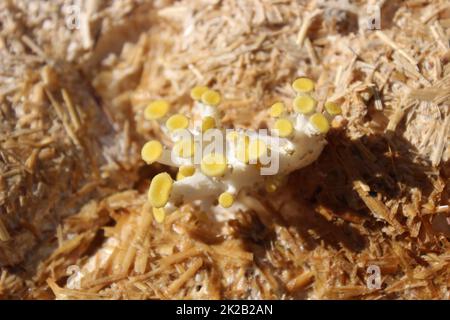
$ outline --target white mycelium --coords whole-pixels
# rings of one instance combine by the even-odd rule
[[[161,100],[153,102],[147,107],[144,114],[146,119],[160,122],[162,129],[172,140],[174,144],[171,150],[154,140],[146,143],[142,150],[142,158],[149,164],[156,162],[179,168],[175,182],[168,173],[160,173],[152,179],[148,194],[148,199],[153,208],[156,220],[163,221],[165,214],[173,211],[183,203],[197,203],[204,209],[213,208],[218,205],[231,211],[243,207],[239,205],[239,193],[245,190],[253,190],[264,187],[267,192],[274,192],[279,186],[284,177],[293,171],[309,165],[318,158],[326,142],[325,138],[333,118],[341,113],[340,107],[332,102],[326,102],[322,112],[317,112],[317,102],[312,95],[314,84],[309,78],[298,78],[292,85],[297,94],[291,111],[287,110],[283,103],[277,102],[270,108],[269,113],[273,121],[271,132],[249,131],[222,128],[220,114],[216,108],[222,99],[219,93],[206,87],[195,87],[190,93],[196,103],[193,109],[193,122],[182,114],[169,115],[169,104]]]

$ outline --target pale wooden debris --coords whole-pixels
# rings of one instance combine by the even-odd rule
[[[305,14],[302,22],[301,26],[297,35],[296,43],[301,47],[302,47],[304,42],[307,35],[308,30],[313,22],[314,18],[322,13],[322,10],[317,9],[312,12]]]
[[[58,101],[55,99],[52,93],[46,90],[47,91],[45,91],[51,103],[63,125],[68,135],[75,145],[76,145],[80,146],[81,144],[76,134],[73,130],[70,124],[68,123],[66,115]]]
[[[173,295],[189,280],[193,277],[202,266],[203,264],[203,260],[199,258],[195,260],[194,260],[191,266],[176,280],[168,287],[167,291],[169,295]]]
[[[404,57],[413,65],[417,68],[417,64],[416,60],[402,49],[393,41],[382,31],[378,30],[377,32],[376,30],[376,35],[384,42],[392,48],[397,51]]]
[[[444,122],[441,127],[437,141],[436,146],[435,144],[434,150],[431,156],[431,161],[434,166],[438,166],[441,161],[445,148],[449,146],[450,132],[450,116],[447,116],[446,120]]]
[[[62,13],[70,1],[14,0],[15,12],[5,3],[0,4],[2,23],[0,37],[0,218],[8,229],[8,241],[0,241],[0,298],[50,299],[449,299],[450,257],[446,228],[448,190],[450,69],[448,1],[412,0],[405,2],[380,1],[384,16],[394,17],[377,32],[361,29],[368,3],[356,1],[349,6],[287,1],[207,1],[207,5],[194,1],[85,1],[80,31],[70,30]],[[265,111],[274,101],[289,101],[293,93],[288,83],[303,75],[316,79],[320,96],[341,103],[344,118],[334,125],[322,157],[312,166],[293,174],[284,188],[273,194],[254,192],[243,195],[242,203],[249,208],[226,222],[218,221],[190,203],[158,225],[150,216],[144,191],[153,175],[163,169],[157,166],[143,167],[139,159],[139,146],[148,139],[165,138],[156,125],[143,120],[143,109],[152,99],[167,98],[175,112],[190,112],[189,90],[196,85],[206,85],[223,92],[224,102],[219,107],[228,126],[263,128],[271,125]],[[366,288],[366,267],[377,264],[383,273],[383,288],[374,290]],[[80,267],[81,287],[74,291],[66,281],[69,266]],[[3,266],[10,270],[37,270],[28,275],[8,273]]]
[[[11,238],[6,227],[3,222],[1,218],[0,219],[0,241],[5,241],[5,242],[10,240]]]
[[[293,279],[289,282],[288,281],[287,287],[289,291],[294,292],[296,291],[304,288],[313,281],[314,275],[312,272],[308,271],[303,273],[302,273]]]
[[[81,122],[79,117],[79,113],[76,107],[73,103],[67,90],[63,89],[62,89],[61,93],[65,103],[68,109],[71,121],[73,123],[75,131],[76,131],[80,130],[81,126]]]

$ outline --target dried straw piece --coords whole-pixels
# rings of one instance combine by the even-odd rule
[[[370,190],[365,184],[360,181],[355,181],[353,184],[356,191],[363,201],[371,211],[378,219],[382,219],[387,222],[395,228],[397,232],[402,233],[404,229],[397,220],[391,217],[391,214],[388,209],[383,202],[381,202],[378,198],[370,196],[368,192]]]
[[[7,229],[2,220],[0,216],[0,241],[9,241],[11,237],[10,236]]]
[[[7,243],[0,242],[0,262],[14,265],[27,264],[27,248],[35,247],[56,252],[41,263],[34,281],[3,272],[0,277],[0,296],[27,298],[101,298],[120,299],[219,298],[238,299],[261,298],[348,298],[369,299],[392,298],[448,299],[449,238],[434,229],[433,218],[448,213],[447,163],[450,155],[447,139],[450,72],[447,35],[449,25],[446,1],[413,0],[395,7],[384,1],[383,12],[394,17],[393,25],[384,25],[381,37],[374,32],[351,26],[348,11],[359,18],[366,4],[355,3],[350,7],[321,6],[322,13],[307,26],[303,15],[306,6],[294,1],[257,1],[253,7],[226,0],[212,6],[201,6],[191,0],[153,4],[128,0],[112,5],[93,1],[94,9],[82,8],[89,18],[83,20],[82,31],[68,31],[63,18],[44,9],[41,16],[32,10],[34,0],[15,0],[15,6],[23,19],[0,5],[0,14],[6,13],[10,34],[0,31],[1,80],[0,85],[0,146],[0,200],[4,224],[18,226]],[[122,162],[142,140],[160,138],[162,133],[139,121],[144,106],[152,99],[169,97],[175,109],[184,112],[190,109],[186,102],[190,88],[201,83],[224,91],[224,120],[240,126],[264,126],[267,119],[262,110],[277,101],[287,101],[291,93],[282,83],[305,73],[318,80],[320,95],[342,101],[346,128],[338,126],[321,159],[313,166],[293,175],[290,182],[301,187],[300,192],[284,192],[259,201],[252,193],[244,201],[252,209],[227,222],[217,222],[194,206],[167,218],[163,225],[154,224],[148,216],[143,220],[145,198],[139,192],[115,193],[127,189],[125,180],[145,190],[149,172],[139,179],[128,174],[140,165]],[[33,233],[40,234],[39,225],[47,225],[49,215],[54,220],[61,246],[55,249],[37,246]],[[77,263],[85,274],[80,291],[65,288],[66,267]],[[365,284],[366,268],[374,263],[382,269],[383,288],[369,291]],[[106,190],[116,195],[85,206],[80,213],[66,219],[67,212],[75,211],[91,194]],[[163,291],[188,271],[199,258],[204,264],[171,294]],[[90,150],[98,168],[86,167],[78,156],[80,147]],[[39,198],[49,197],[44,206],[35,207],[32,195],[19,190],[33,190]],[[110,224],[116,219],[116,227],[105,227],[104,242],[92,241],[98,229]],[[60,107],[50,107],[44,89],[50,92]],[[217,236],[199,237],[206,224]],[[52,187],[58,192],[48,193],[47,181],[62,182]],[[117,135],[107,135],[100,129],[111,125]],[[306,272],[314,275],[305,286],[301,279]],[[52,33],[32,26],[42,25],[45,20]],[[77,184],[96,170],[96,178]],[[26,210],[27,223],[15,215]],[[334,149],[346,163],[337,164]],[[60,209],[57,203],[69,204],[70,211]],[[91,101],[90,91],[99,98],[99,104]],[[75,66],[68,68],[61,62],[69,60]],[[342,168],[361,174],[343,174]],[[62,173],[70,172],[70,185]],[[55,0],[54,5],[61,6],[66,0]],[[90,116],[94,116],[95,129],[90,126]],[[111,181],[103,177],[128,177]],[[29,291],[27,285],[32,283],[37,290]],[[86,84],[74,90],[74,83]],[[77,135],[80,145],[69,135]],[[48,63],[38,74],[44,60]],[[179,254],[191,250],[191,256]],[[239,258],[230,258],[237,251]],[[73,188],[75,192],[60,193]]]
[[[61,93],[65,103],[69,111],[70,118],[72,123],[73,123],[74,129],[76,131],[78,131],[81,127],[81,122],[79,118],[79,112],[76,107],[73,103],[67,90],[63,89],[62,89]]]
[[[407,59],[411,64],[417,68],[417,64],[416,60],[402,49],[392,40],[382,31],[376,31],[376,35],[384,42],[395,50],[399,52],[403,57]]]
[[[193,262],[189,269],[187,270],[176,280],[168,287],[167,292],[169,295],[173,295],[188,281],[193,278],[197,271],[201,268],[203,264],[203,260],[200,258],[196,258]]]
[[[308,30],[313,22],[314,18],[322,13],[322,10],[317,9],[312,12],[307,13],[304,17],[299,31],[297,35],[296,43],[301,47],[302,47],[306,37]]]
[[[294,292],[304,288],[312,282],[314,278],[314,275],[312,271],[307,271],[300,274],[293,279],[288,282],[286,286],[287,286],[287,288],[290,292]]]

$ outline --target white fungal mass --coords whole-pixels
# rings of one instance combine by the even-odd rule
[[[216,106],[222,101],[219,93],[202,86],[193,88],[190,95],[195,101],[193,112],[194,121],[181,114],[169,114],[169,107],[167,102],[159,100],[149,104],[144,113],[146,119],[150,121],[158,121],[162,129],[173,141],[172,149],[165,147],[159,142],[154,140],[146,143],[141,152],[143,159],[149,164],[156,162],[179,168],[175,182],[168,173],[160,173],[152,179],[148,194],[148,198],[158,221],[162,221],[165,214],[172,212],[183,203],[198,203],[204,209],[212,208],[218,205],[230,211],[243,207],[239,203],[239,195],[241,191],[262,188],[271,193],[278,189],[283,178],[293,171],[309,165],[318,158],[326,143],[325,138],[334,117],[341,114],[341,108],[333,102],[326,102],[322,112],[317,112],[317,101],[313,96],[314,82],[307,78],[299,78],[291,84],[297,95],[293,102],[292,111],[287,109],[282,102],[275,103],[268,112],[273,120],[271,132],[228,129],[222,128],[220,114]]]

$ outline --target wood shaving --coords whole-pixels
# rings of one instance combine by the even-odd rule
[[[0,297],[6,299],[450,299],[450,108],[450,8],[447,0],[383,1],[381,5],[381,30],[368,30],[364,23],[369,1],[348,1],[348,5],[321,5],[319,1],[226,0],[222,1],[159,0],[87,1],[80,6],[80,21],[69,15],[76,1],[9,0],[0,2]],[[143,111],[149,100],[166,98],[177,111],[190,112],[189,90],[196,85],[207,85],[223,93],[224,122],[232,127],[266,127],[268,107],[276,101],[287,101],[293,94],[287,84],[300,75],[314,78],[320,98],[339,102],[345,117],[334,125],[327,145],[318,162],[291,175],[285,188],[269,196],[257,192],[246,194],[243,201],[250,209],[229,221],[221,222],[189,203],[158,224],[152,216],[145,193],[151,177],[164,169],[160,166],[145,167],[139,159],[139,150],[146,140],[165,137],[155,125],[143,119]],[[368,269],[379,266],[381,286],[370,286]]]

